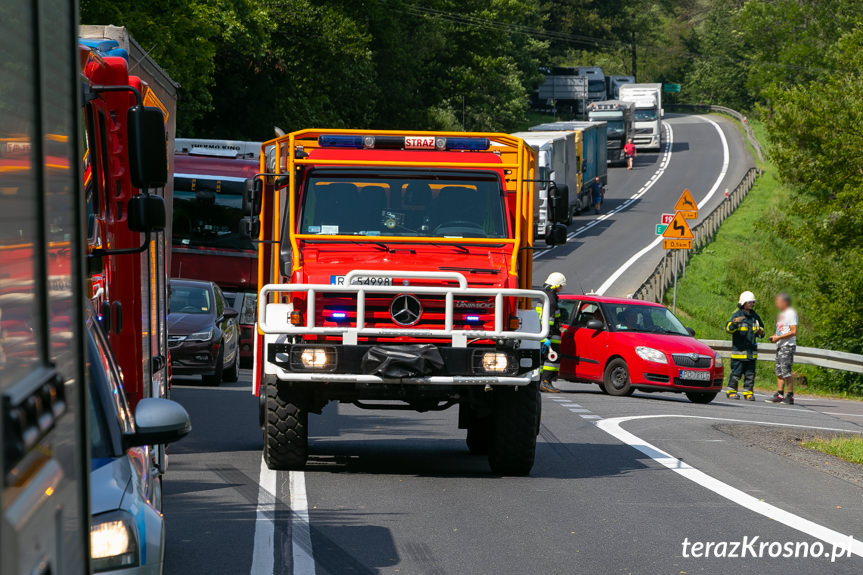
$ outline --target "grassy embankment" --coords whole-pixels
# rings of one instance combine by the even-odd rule
[[[735,310],[739,292],[752,290],[759,299],[757,310],[765,323],[767,334],[772,333],[776,315],[772,297],[779,291],[789,291],[795,299],[794,304],[800,317],[798,345],[809,345],[807,316],[812,317],[817,312],[807,307],[806,286],[795,282],[794,270],[800,257],[799,249],[782,237],[781,227],[789,216],[788,211],[794,191],[777,179],[775,166],[766,161],[759,166],[765,171],[735,213],[724,221],[714,240],[691,258],[684,277],[678,283],[677,313],[686,325],[694,328],[700,339],[729,339],[724,330],[725,322]],[[818,368],[803,365],[794,367],[799,376],[795,391],[811,394],[850,397],[835,390],[819,387]],[[774,390],[776,386],[772,363],[759,361],[756,387],[763,390]],[[752,126],[759,141],[766,142],[763,126],[753,121]],[[672,295],[670,289],[665,298],[670,305]]]
[[[854,437],[844,436],[827,439],[823,438],[805,442],[801,445],[808,448],[817,450],[827,454],[835,456],[854,463],[863,464],[863,437],[857,436]]]

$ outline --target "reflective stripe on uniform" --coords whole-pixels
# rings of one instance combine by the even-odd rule
[[[559,372],[561,367],[557,366],[553,366],[543,365],[541,369],[543,371],[552,371]]]
[[[740,331],[749,331],[750,328],[748,326],[742,325],[744,326],[739,326],[738,329]]]
[[[757,359],[757,354],[753,354],[751,358],[750,358],[748,354],[736,354],[732,353],[730,357],[732,359],[738,359],[742,360]]]
[[[551,344],[561,344],[562,342],[563,341],[559,338],[555,337],[550,337],[549,340]]]
[[[733,321],[729,321],[726,326],[726,330],[728,333],[732,333],[737,330],[734,328],[734,324],[735,325]]]

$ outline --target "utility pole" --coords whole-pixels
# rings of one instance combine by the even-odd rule
[[[638,82],[637,71],[637,54],[636,37],[635,30],[631,30],[631,65],[632,75]]]

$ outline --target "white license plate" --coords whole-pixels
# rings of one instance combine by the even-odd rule
[[[711,381],[711,372],[705,371],[680,370],[679,375],[680,380]]]
[[[393,286],[393,281],[391,277],[380,277],[358,276],[353,278],[351,284],[356,285],[383,286]],[[345,276],[330,276],[330,285],[345,285]]]

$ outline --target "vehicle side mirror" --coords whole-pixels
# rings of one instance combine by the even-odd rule
[[[248,213],[253,216],[259,216],[261,211],[263,194],[263,181],[260,177],[247,181],[247,186],[243,198],[244,199],[243,208],[244,212]]]
[[[662,109],[660,109],[660,116],[661,118],[664,117],[664,108]]]
[[[568,231],[566,226],[560,223],[556,223],[548,227],[545,239],[547,245],[551,246],[562,245],[566,244]]]
[[[224,311],[223,316],[224,318],[229,319],[237,318],[239,316],[239,312],[235,309],[231,308],[226,308]]]
[[[171,400],[160,398],[146,398],[139,401],[134,416],[136,429],[135,433],[124,436],[124,444],[125,448],[148,445],[160,445],[174,442],[180,440],[192,430],[189,416],[185,409],[178,403]]]
[[[695,329],[690,327],[687,327],[686,330],[691,336],[695,337],[696,333]]]
[[[258,239],[260,231],[260,219],[256,216],[246,216],[241,219],[239,225],[239,233],[254,240]]]
[[[130,178],[134,187],[141,189],[160,188],[165,186],[168,180],[168,162],[166,133],[164,120],[161,110],[155,107],[135,106],[128,110],[127,114],[128,136],[128,154],[130,166]]]
[[[588,321],[585,327],[589,330],[598,331],[602,331],[605,327],[602,321],[595,319],[593,319]]]
[[[149,194],[139,194],[134,196],[128,201],[127,210],[127,224],[130,230],[134,232],[152,232],[163,231],[166,226],[166,211],[164,199],[161,196]]]
[[[569,189],[567,185],[563,184],[557,184],[552,181],[549,186],[549,199],[551,211],[551,218],[554,223],[564,223],[568,221],[570,216],[569,197]]]

